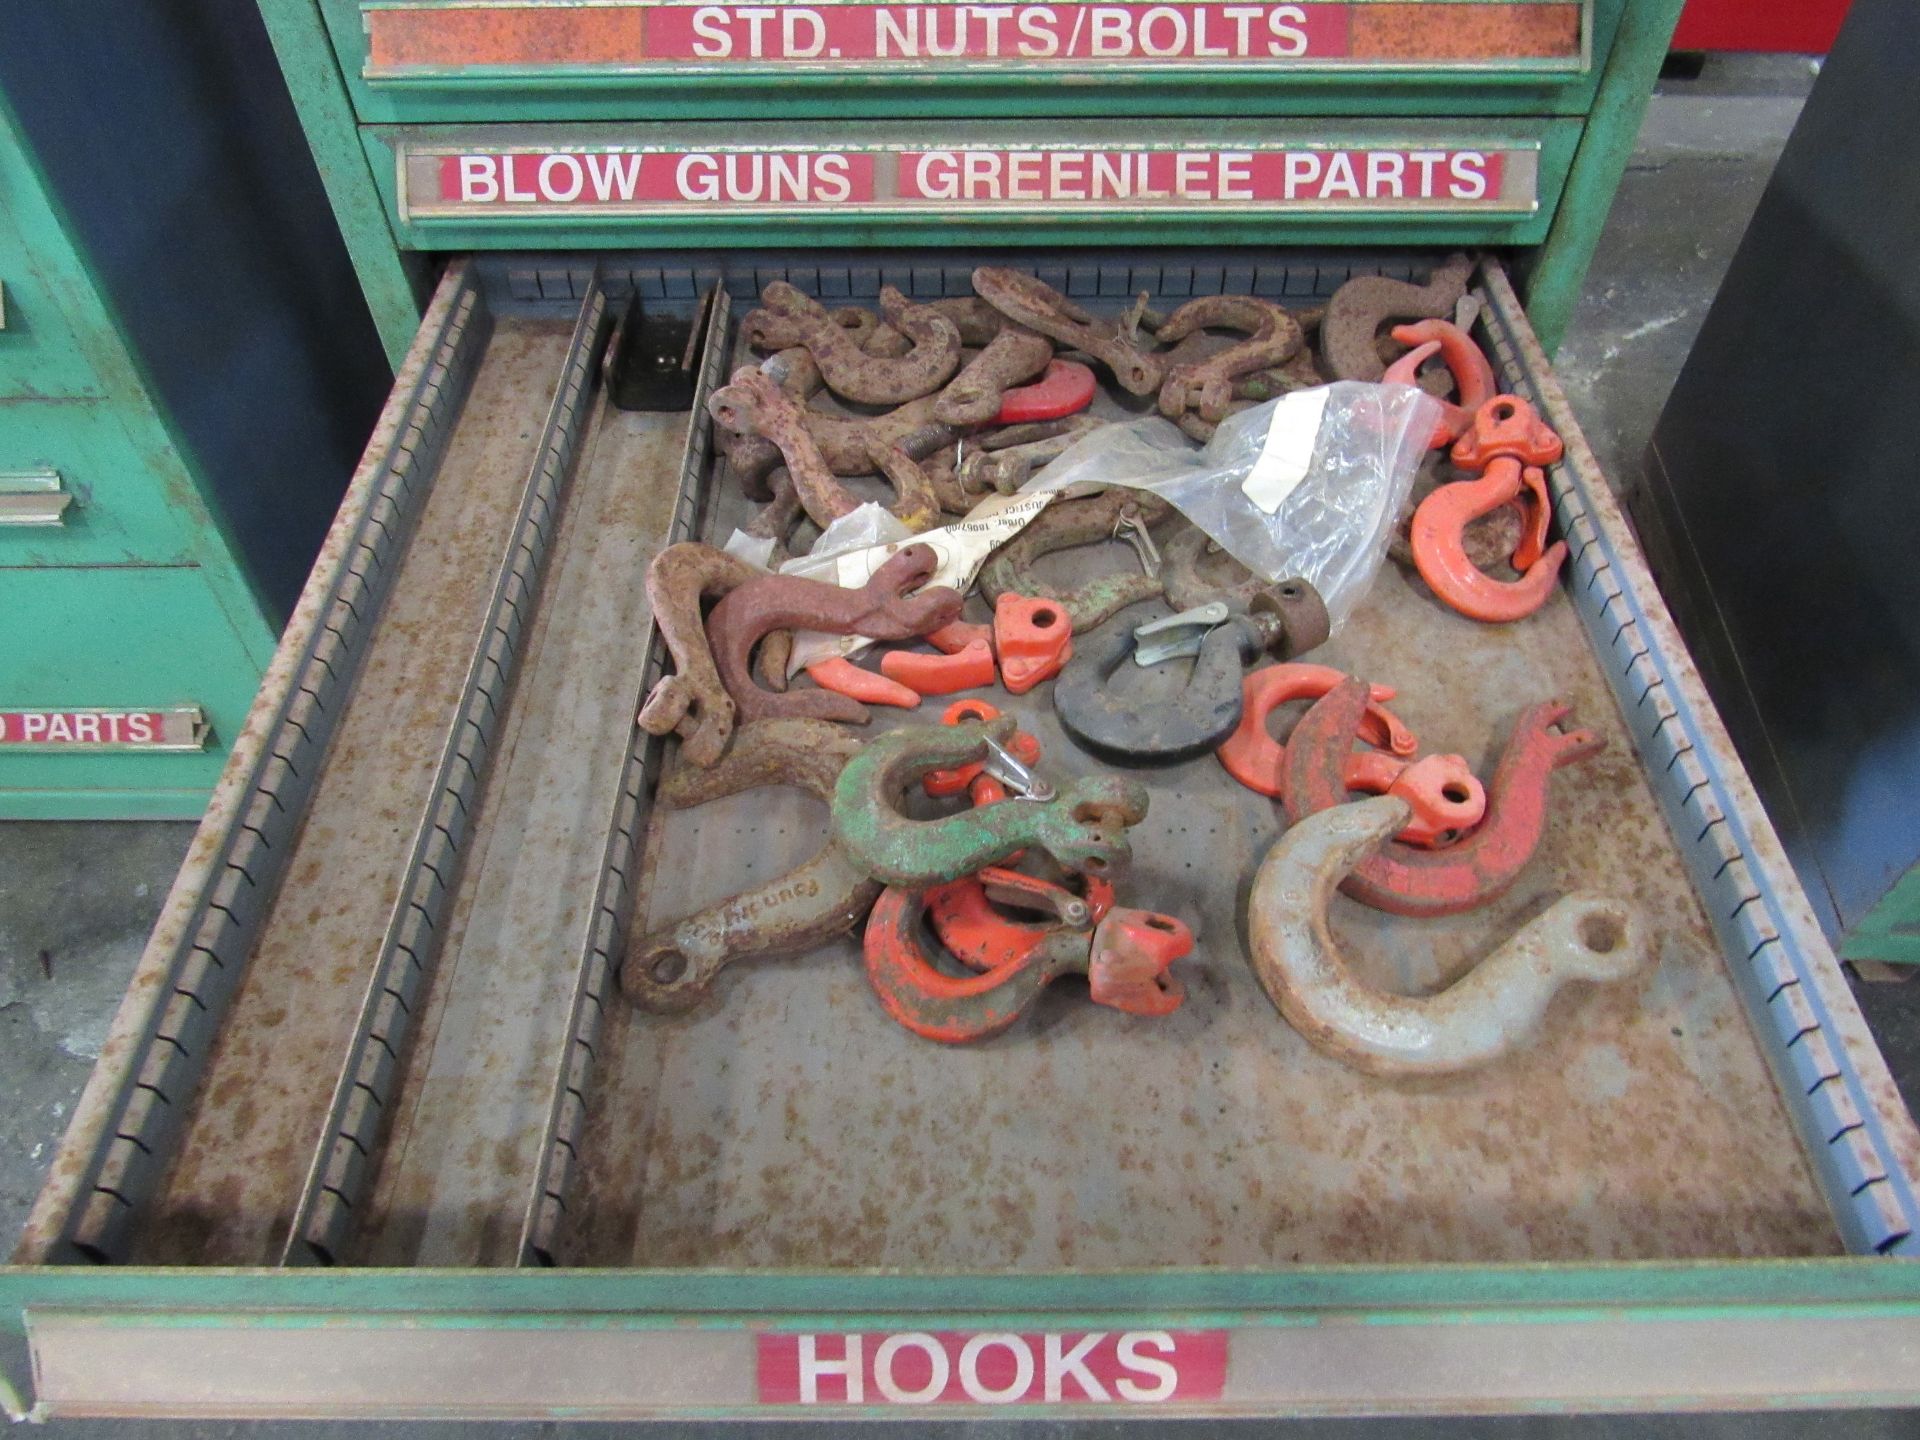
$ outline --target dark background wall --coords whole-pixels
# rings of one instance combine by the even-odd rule
[[[1920,28],[1909,0],[1858,0],[1805,106],[1659,422],[1648,457],[1650,513],[1641,518],[1664,587],[1744,759],[1831,935],[1848,933],[1920,855],[1920,262],[1920,174],[1910,142],[1920,122]]]
[[[276,623],[291,607],[390,383],[389,371],[253,0],[8,0],[0,5],[0,83],[100,280],[131,331],[150,380],[211,478],[219,508]]]

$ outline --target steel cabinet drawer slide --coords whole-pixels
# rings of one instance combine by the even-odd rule
[[[880,1012],[850,943],[726,972],[711,1004],[677,1016],[639,1014],[613,979],[632,935],[784,871],[819,845],[825,810],[799,794],[763,792],[673,814],[652,802],[677,753],[632,724],[667,659],[640,578],[663,544],[727,536],[744,511],[715,473],[704,398],[740,353],[732,318],[776,278],[840,303],[966,293],[974,255],[788,252],[501,254],[457,261],[442,281],[0,1288],[12,1406],[39,1415],[627,1417],[929,1408],[1199,1415],[1889,1403],[1920,1395],[1904,1356],[1920,1343],[1915,1132],[1499,263],[1477,270],[1478,334],[1505,388],[1532,401],[1568,444],[1549,477],[1556,529],[1572,550],[1561,590],[1531,621],[1495,632],[1442,612],[1391,565],[1327,653],[1330,663],[1401,683],[1403,713],[1433,744],[1478,758],[1524,703],[1560,694],[1609,747],[1556,780],[1549,836],[1515,889],[1481,913],[1411,923],[1342,902],[1337,925],[1370,952],[1394,952],[1398,989],[1432,989],[1562,891],[1584,886],[1631,897],[1659,938],[1651,979],[1555,1008],[1533,1045],[1474,1075],[1413,1084],[1366,1079],[1313,1050],[1275,1015],[1246,963],[1245,883],[1280,829],[1272,803],[1230,783],[1210,756],[1154,773],[1127,902],[1189,917],[1200,938],[1185,1007],[1152,1023],[1065,1004],[983,1047],[930,1047]],[[1357,272],[1423,277],[1433,252],[1072,251],[997,254],[1096,308],[1227,291],[1311,304]],[[604,398],[600,361],[616,315],[635,292],[656,312],[708,316],[697,416],[619,411]],[[1024,707],[1056,775],[1092,773],[1041,704]]]

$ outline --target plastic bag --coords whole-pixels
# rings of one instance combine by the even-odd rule
[[[809,578],[831,579],[833,568],[828,562],[845,553],[908,539],[914,532],[877,502],[867,501],[830,522],[806,555],[787,560],[778,567],[782,574],[800,574]]]
[[[1340,382],[1290,394],[1227,417],[1206,446],[1197,446],[1172,423],[1157,416],[1104,427],[1087,436],[1030,478],[1022,493],[1057,489],[1080,483],[1127,486],[1150,490],[1165,499],[1249,569],[1269,581],[1303,577],[1317,589],[1336,628],[1353,611],[1376,575],[1440,413],[1437,402],[1413,386]]]

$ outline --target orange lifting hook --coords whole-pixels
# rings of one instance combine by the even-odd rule
[[[1482,351],[1466,332],[1445,319],[1430,319],[1395,327],[1390,334],[1395,341],[1412,347],[1388,368],[1383,379],[1388,383],[1416,384],[1421,366],[1437,352],[1452,375],[1459,398],[1457,403],[1440,400],[1443,411],[1428,448],[1441,449],[1459,439],[1470,427],[1479,408],[1496,395],[1497,385],[1490,365]]]
[[[1418,747],[1417,737],[1383,704],[1396,694],[1390,686],[1372,686],[1357,738],[1375,748],[1346,756],[1344,774],[1349,789],[1375,794],[1395,793],[1413,809],[1410,823],[1396,837],[1403,842],[1427,846],[1444,844],[1477,824],[1485,816],[1485,790],[1459,755],[1432,755],[1410,762]],[[1271,713],[1293,700],[1322,698],[1349,677],[1335,668],[1300,661],[1268,666],[1250,673],[1244,681],[1242,719],[1235,733],[1215,752],[1223,767],[1239,782],[1259,793],[1282,799],[1288,749],[1268,731]]]
[[[1522,398],[1504,394],[1489,401],[1475,413],[1471,430],[1453,446],[1453,464],[1468,471],[1484,471],[1478,479],[1443,484],[1422,500],[1412,519],[1410,539],[1415,565],[1423,579],[1444,603],[1470,618],[1494,624],[1522,619],[1539,609],[1551,593],[1568,552],[1564,541],[1545,545],[1549,503],[1543,466],[1558,460],[1564,451],[1560,438]],[[1531,514],[1511,561],[1522,577],[1514,582],[1498,581],[1479,570],[1465,554],[1463,536],[1467,524],[1530,492]]]

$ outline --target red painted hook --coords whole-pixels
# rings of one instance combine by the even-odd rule
[[[1542,422],[1527,402],[1515,396],[1497,396],[1475,412],[1473,428],[1453,446],[1453,462],[1462,469],[1484,471],[1478,479],[1441,485],[1416,508],[1409,535],[1415,565],[1425,582],[1444,603],[1473,619],[1491,623],[1519,620],[1539,609],[1551,593],[1568,552],[1564,541],[1545,545],[1549,506],[1543,466],[1559,459],[1564,450],[1558,435]],[[1497,580],[1477,568],[1464,552],[1464,531],[1469,523],[1519,498],[1525,490],[1532,510],[1511,562],[1522,578],[1511,582]]]
[[[1483,352],[1464,330],[1444,319],[1428,319],[1395,327],[1390,333],[1395,341],[1413,347],[1385,371],[1385,382],[1415,385],[1420,367],[1437,352],[1453,377],[1458,402],[1440,401],[1444,413],[1428,445],[1432,449],[1444,448],[1468,432],[1479,409],[1497,394],[1497,381]]]

